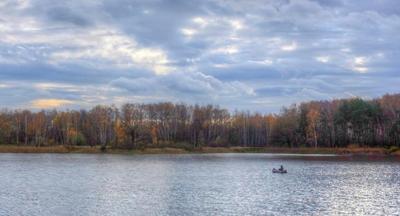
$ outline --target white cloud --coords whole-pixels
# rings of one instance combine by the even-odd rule
[[[342,52],[348,53],[352,51],[351,50],[350,48],[342,48],[341,51]]]
[[[211,50],[211,53],[218,53],[229,54],[229,55],[238,53],[239,51],[238,47],[233,45],[229,46],[221,47]]]
[[[369,60],[365,57],[361,56],[357,57],[356,56],[353,60],[352,69],[357,72],[362,73],[366,73],[368,71],[368,67],[365,66],[365,65],[368,61]]]
[[[273,60],[269,59],[263,59],[265,60],[257,61],[251,60],[248,62],[253,63],[264,65],[271,65],[273,64]]]
[[[318,56],[315,58],[318,62],[327,63],[330,61],[330,56]]]
[[[366,73],[368,70],[368,68],[366,67],[359,66],[355,66],[354,65],[353,70],[360,73]]]
[[[189,28],[182,28],[181,30],[182,34],[184,34],[186,36],[191,37],[195,35],[196,33],[197,35],[197,30]]]
[[[214,64],[213,66],[217,68],[228,68],[229,66],[229,64]]]
[[[297,43],[295,42],[290,42],[292,43],[283,45],[280,47],[282,51],[293,51],[297,49]]]
[[[86,61],[84,60],[96,61],[100,59],[106,60],[106,62],[96,64],[106,68],[108,64],[123,68],[144,68],[153,71],[157,74],[166,74],[172,71],[174,69],[168,66],[169,61],[166,54],[161,49],[144,47],[139,46],[135,40],[120,33],[114,30],[103,30],[95,29],[97,30],[91,31],[84,35],[80,35],[75,39],[65,42],[75,49],[66,49],[52,53],[50,57],[53,63],[65,62],[79,60]]]
[[[355,57],[354,59],[354,63],[357,65],[364,65],[366,62],[366,58],[364,57]]]
[[[197,24],[201,26],[199,27],[204,27],[208,25],[208,21],[204,18],[200,17],[194,17],[192,21]]]
[[[42,91],[43,91],[62,90],[66,92],[82,92],[89,89],[89,87],[87,86],[83,86],[70,84],[51,82],[40,82],[38,83],[34,83],[32,86],[36,89]]]
[[[6,88],[11,87],[7,84],[0,83],[0,88]]]
[[[15,48],[30,46],[35,46],[35,49],[27,50],[24,54],[16,49],[8,51],[17,53],[10,58],[5,57],[0,54],[0,62],[5,63],[18,63],[38,60],[53,64],[68,63],[77,63],[98,68],[108,68],[113,67],[146,69],[152,71],[157,74],[167,74],[175,69],[168,65],[169,61],[167,55],[162,49],[155,47],[148,47],[142,46],[132,37],[124,34],[112,26],[104,25],[83,29],[77,28],[71,28],[61,31],[57,25],[49,26],[38,19],[34,17],[26,16],[21,16],[17,17],[0,14],[0,44],[6,44]],[[56,30],[46,31],[53,28]],[[7,20],[7,22],[2,22],[2,20]],[[38,48],[43,46],[43,50]],[[20,53],[24,55],[16,55]]]
[[[223,99],[226,97],[233,98],[237,98],[245,95],[250,96],[254,96],[255,92],[253,88],[239,81],[228,82],[224,82],[212,76],[197,72],[192,72],[180,73],[178,72],[164,76],[132,79],[126,78],[120,78],[111,82],[110,85],[117,88],[125,89],[137,95],[148,95],[152,96],[156,95],[165,99],[167,98],[176,101],[182,99],[189,100],[191,103],[201,99],[210,102],[215,99]]]
[[[235,30],[240,30],[244,28],[242,21],[238,20],[231,20],[230,23]]]

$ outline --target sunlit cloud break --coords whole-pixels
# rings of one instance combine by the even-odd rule
[[[61,99],[38,99],[31,101],[31,103],[32,107],[36,108],[43,109],[55,108],[70,104],[74,103],[73,102],[73,101]]]

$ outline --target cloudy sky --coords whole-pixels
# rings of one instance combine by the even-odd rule
[[[231,110],[238,109],[266,112],[278,112],[281,106],[303,101],[359,96],[372,99],[383,94],[400,92],[400,8],[398,0],[207,0],[73,0],[66,1],[42,0],[0,0],[0,107],[37,109],[48,108],[89,108],[97,104],[120,104],[128,102],[137,102],[141,103],[166,101],[205,104],[218,104]]]

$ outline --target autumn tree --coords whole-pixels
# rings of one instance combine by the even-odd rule
[[[362,146],[371,146],[388,147],[394,145],[400,146],[400,94],[393,94],[370,100],[365,100],[360,98],[342,99],[337,99],[329,101],[311,101],[283,108],[279,114],[268,114],[245,111],[236,111],[232,112],[214,105],[196,105],[176,104],[168,102],[144,104],[125,104],[120,108],[113,106],[96,106],[89,110],[44,110],[40,111],[20,110],[0,110],[0,143],[10,144],[39,146],[46,145],[66,145],[71,146],[84,145],[119,148],[174,146],[199,147],[206,146],[250,146],[254,147],[273,146],[298,147],[302,146],[327,147],[345,147],[352,143]]]

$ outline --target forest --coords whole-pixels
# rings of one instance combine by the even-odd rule
[[[183,146],[196,148],[205,146],[210,147],[229,147],[233,146],[254,147],[346,147],[351,144],[363,147],[377,147],[400,146],[400,94],[388,94],[379,98],[366,100],[360,98],[338,99],[327,101],[311,101],[284,107],[276,114],[267,114],[245,111],[238,111],[230,112],[226,109],[211,105],[193,105],[168,103],[136,104],[125,104],[121,107],[98,105],[89,110],[45,110],[39,111],[3,109],[0,113],[0,144],[23,146],[52,146],[56,145],[75,146],[100,146],[104,148],[124,148],[128,149],[148,147]]]

